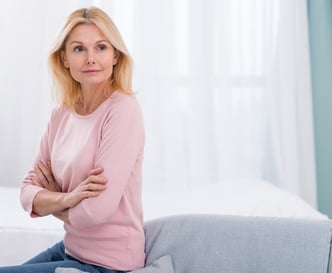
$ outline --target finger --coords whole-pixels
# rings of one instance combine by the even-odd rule
[[[93,169],[89,171],[89,175],[88,176],[94,175],[98,175],[102,173],[104,170],[102,167],[98,167],[98,168]]]
[[[92,175],[90,176],[89,176],[86,182],[88,182],[85,184],[91,183],[102,184],[106,184],[108,180],[105,177],[101,176]]]
[[[105,186],[107,185],[103,184],[90,183],[86,185],[85,188],[86,191],[102,191],[107,187]]]
[[[49,167],[40,162],[41,163],[37,163],[39,164],[37,165],[43,175],[49,184],[50,183],[54,182],[54,179],[52,173],[50,171]]]
[[[102,191],[85,191],[81,193],[81,197],[82,199],[94,197],[98,196],[101,192]]]
[[[51,162],[49,159],[47,162],[47,166],[48,172],[54,181],[54,178],[52,170]]]
[[[32,177],[31,180],[32,184],[38,186],[42,186],[39,182],[36,177]]]
[[[42,172],[38,166],[38,164],[35,168],[35,170],[38,180],[39,184],[40,184],[44,187],[46,187],[48,184],[48,182]]]
[[[51,165],[51,161],[49,159],[47,162],[47,166],[49,170],[52,170]]]

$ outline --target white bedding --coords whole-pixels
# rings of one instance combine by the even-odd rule
[[[226,184],[216,184],[201,188],[197,188],[188,192],[178,192],[174,193],[168,192],[161,193],[147,192],[143,192],[143,198],[144,218],[147,220],[163,216],[187,213],[202,213],[257,216],[285,217],[319,219],[327,219],[327,216],[323,215],[299,198],[285,191],[279,189],[268,183],[261,181],[252,181],[244,180],[242,181],[230,181]],[[1,196],[0,205],[0,244],[2,248],[0,256],[0,265],[4,265],[17,264],[23,262],[52,244],[62,239],[63,233],[62,222],[51,216],[31,219],[22,209],[19,202],[19,189],[15,188],[8,188],[0,187]]]
[[[143,192],[143,203],[145,215],[145,219],[149,219],[161,216],[183,213],[205,213],[235,215],[254,216],[286,217],[297,218],[322,219],[327,219],[327,216],[322,214],[298,197],[267,182],[258,180],[233,180],[226,183],[218,183],[184,192],[165,192],[161,193],[147,192]]]
[[[31,219],[25,211],[21,208],[19,200],[19,189],[15,188],[8,188],[0,187],[1,196],[0,205],[0,244],[1,248],[0,261],[0,265],[8,265],[21,263],[25,261],[42,250],[50,246],[50,244],[60,241],[63,236],[62,222],[51,216]]]

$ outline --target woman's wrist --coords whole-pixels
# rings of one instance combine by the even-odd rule
[[[58,192],[53,192],[45,189],[40,191],[39,191],[35,197],[33,203],[33,212],[40,216],[44,216],[62,211],[68,208],[67,204],[66,203],[66,193]]]

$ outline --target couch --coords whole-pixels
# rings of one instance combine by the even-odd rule
[[[320,220],[325,220],[329,218],[293,194],[264,181],[242,179],[213,184],[207,186],[194,188],[189,191],[163,192],[153,192],[143,191],[144,221],[180,214],[213,214],[247,216],[255,216]],[[6,251],[0,251],[0,266],[20,264],[62,239],[64,234],[62,222],[51,216],[31,219],[27,213],[23,211],[19,201],[19,188],[0,187],[1,196],[0,205],[0,229],[0,245],[6,246]]]
[[[146,237],[146,248],[147,254],[146,267],[137,273],[151,272],[172,272],[174,266],[176,273],[196,272],[205,273],[243,273],[254,273],[332,272],[332,266],[328,267],[331,235],[330,237],[331,223],[329,218],[296,196],[292,194],[263,181],[243,180],[218,183],[184,192],[143,192],[143,201]],[[0,187],[1,194],[0,205],[3,209],[0,210],[0,245],[7,246],[0,253],[0,265],[15,265],[23,262],[62,239],[64,234],[62,222],[51,216],[31,219],[22,209],[19,203],[19,188]]]
[[[176,215],[147,221],[145,225],[146,239],[146,267],[132,272],[135,273],[274,273],[323,273],[332,272],[331,263],[331,241],[332,221],[328,220],[295,219],[287,218],[242,216],[210,215],[198,214],[196,215]],[[73,269],[58,268],[56,273],[67,273],[82,272]]]

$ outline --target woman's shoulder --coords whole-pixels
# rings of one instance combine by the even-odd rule
[[[64,118],[64,117],[69,115],[72,111],[70,108],[64,106],[58,105],[52,109],[50,121],[52,122],[50,123],[54,123],[58,122]]]
[[[123,93],[119,91],[115,91],[110,97],[108,100],[109,106],[114,109],[121,109],[125,111],[127,111],[131,109],[140,109],[138,101],[135,95],[130,95]]]
[[[53,117],[51,118],[55,117],[64,115],[64,114],[69,112],[70,110],[69,108],[61,105],[56,105],[52,110],[51,116]]]
[[[109,99],[114,102],[123,103],[129,103],[136,102],[137,100],[135,95],[134,94],[130,95],[120,91],[114,91],[110,97]]]

